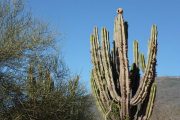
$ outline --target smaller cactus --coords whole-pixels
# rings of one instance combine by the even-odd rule
[[[77,90],[79,83],[79,78],[80,80],[79,76],[76,76],[74,79],[70,80],[68,85],[70,85],[68,87],[70,95],[71,97],[72,95],[72,97],[76,95]]]
[[[42,95],[43,94],[47,94],[52,91],[54,90],[54,82],[51,77],[50,73],[48,69],[44,71],[46,71],[45,73],[43,70],[43,66],[39,65],[38,68],[38,76],[35,76],[35,67],[34,69],[32,62],[29,67],[28,74],[28,93],[29,97],[35,99],[35,98],[38,94]]]
[[[32,64],[30,64],[28,72],[28,85],[27,86],[28,90],[28,94],[30,98],[34,99],[36,91],[36,80],[33,74],[34,74],[34,69]]]
[[[54,83],[51,77],[49,70],[46,70],[45,79],[45,83],[44,81],[45,85],[44,83],[45,87],[45,91],[48,93],[52,91],[53,91],[54,87]]]

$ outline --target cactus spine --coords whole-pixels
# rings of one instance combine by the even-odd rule
[[[127,40],[128,38],[128,24],[124,21],[123,16],[123,10],[119,7],[117,17],[115,18],[114,29],[114,36],[113,47],[110,51],[109,34],[105,27],[101,30],[101,46],[99,42],[98,30],[96,26],[91,37],[91,55],[93,67],[92,72],[91,79],[91,83],[92,89],[98,105],[104,116],[106,120],[148,120],[152,114],[152,110],[155,99],[156,93],[156,85],[155,81],[156,71],[156,65],[157,43],[157,29],[156,25],[153,25],[151,31],[151,35],[148,47],[148,59],[146,64],[145,59],[143,54],[139,52],[138,46],[138,42],[136,39],[134,42],[134,47],[133,51],[134,55],[134,62],[129,71],[129,64],[127,52],[128,48]],[[140,68],[144,75],[140,78]]]

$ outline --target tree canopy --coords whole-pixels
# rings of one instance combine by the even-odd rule
[[[36,19],[32,15],[25,7],[23,0],[4,0],[0,2],[0,70],[0,118],[4,120],[52,120],[93,120],[94,118],[93,113],[91,109],[92,105],[92,101],[87,93],[85,89],[79,81],[80,80],[79,76],[72,77],[70,74],[69,69],[66,65],[63,59],[59,57],[58,53],[55,48],[56,40],[55,32],[45,23]],[[55,51],[55,54],[51,54],[54,53],[48,51]]]

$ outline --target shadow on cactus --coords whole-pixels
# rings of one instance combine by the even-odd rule
[[[157,43],[157,29],[156,25],[152,25],[151,34],[148,47],[147,63],[145,60],[144,54],[140,53],[138,47],[138,42],[139,41],[135,40],[133,45],[134,49],[134,59],[131,68],[129,68],[129,62],[127,53],[128,51],[128,46],[127,42],[128,36],[128,24],[123,19],[123,11],[120,7],[117,12],[117,16],[115,17],[114,28],[114,36],[113,47],[110,51],[109,33],[106,28],[102,28],[101,35],[101,44],[100,46],[98,31],[97,27],[95,27],[90,39],[91,39],[91,54],[92,62],[93,66],[91,74],[91,82],[92,90],[99,108],[102,112],[106,120],[146,120],[150,119],[152,112],[156,94],[156,85],[155,81],[156,73],[156,65]],[[144,74],[140,78],[140,71]]]

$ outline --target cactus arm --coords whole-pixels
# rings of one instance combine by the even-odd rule
[[[154,104],[156,96],[156,93],[157,87],[156,83],[153,83],[152,88],[151,86],[150,96],[148,104],[146,111],[146,114],[145,115],[147,119],[149,119],[152,113],[152,111]]]
[[[112,98],[116,101],[120,101],[121,98],[120,97],[117,93],[115,87],[113,78],[112,69],[110,63],[110,58],[109,39],[108,31],[104,28],[102,30],[102,52],[103,64],[105,73],[105,77],[107,84],[108,89]]]
[[[105,104],[101,101],[100,96],[98,93],[98,89],[97,84],[96,85],[94,78],[93,80],[93,76],[91,76],[91,86],[93,94],[96,99],[96,103],[99,108],[99,110],[100,110],[105,114],[106,113],[106,109],[105,105],[102,104]]]
[[[97,28],[95,28],[94,33],[91,37],[91,46],[92,61],[94,65],[94,68],[92,72],[92,76],[94,77],[94,81],[92,85],[93,91],[97,91],[95,92],[94,93],[98,104],[106,117],[106,118],[111,119],[111,117],[108,117],[108,116],[111,111],[111,105],[109,104],[110,100],[112,102],[115,102],[112,100],[119,101],[120,101],[120,95],[119,97],[115,90],[115,87],[113,79],[112,71],[110,65],[110,55],[109,51],[110,47],[108,43],[109,43],[108,34],[107,30],[104,27],[102,30],[102,46],[101,50],[100,48],[97,37]],[[103,77],[104,75],[105,79]],[[106,85],[105,86],[105,87],[102,86]],[[99,92],[99,93],[97,92],[98,90]],[[99,73],[99,77],[98,75]],[[104,85],[103,83],[104,81]],[[110,92],[110,96],[109,95]],[[111,96],[111,98],[109,97]]]
[[[144,73],[146,68],[146,64],[144,54],[141,53],[139,57],[140,57],[140,66],[142,70],[143,74]]]
[[[101,93],[102,96],[104,100],[103,101],[105,100],[106,102],[108,99],[108,95],[109,94],[105,93],[105,90],[103,86],[103,82],[101,77],[100,74],[100,69],[98,57],[99,59],[99,57],[97,53],[98,49],[98,46],[94,46],[98,44],[98,42],[94,35],[91,35],[91,50],[92,58],[92,62],[94,66],[94,68],[92,72],[94,74],[92,74],[95,80],[97,87]]]
[[[122,9],[118,9],[118,16],[117,16],[115,24],[116,28],[116,37],[115,42],[118,43],[119,43],[119,52],[120,68],[120,76],[119,76],[121,91],[121,119],[125,119],[125,115],[127,118],[129,115],[130,108],[129,103],[130,94],[129,83],[129,70],[128,65],[127,50],[128,46],[127,44],[126,33],[124,24],[123,15],[122,16],[123,11]]]
[[[105,95],[106,93],[108,100],[110,96],[108,94],[107,88],[107,84],[105,78],[105,73],[104,66],[102,60],[102,53],[101,46],[99,44],[98,32],[98,28],[96,27],[95,27],[93,32],[95,44],[94,45],[94,49],[95,47],[94,53],[96,53],[95,56],[96,54],[95,58],[95,62],[96,62],[98,66],[96,66],[97,68],[95,73],[93,73],[100,76],[95,77],[100,80],[99,83],[102,87],[102,90],[105,90]]]
[[[133,63],[131,67],[130,74],[131,74],[130,77],[130,87],[132,91],[131,94],[132,94],[131,97],[134,96],[138,88],[140,79],[140,74],[139,63],[140,65],[139,60],[139,47],[138,42],[136,39],[133,43]]]
[[[119,83],[116,82],[120,82],[118,81],[119,77],[119,70],[120,72],[119,67],[119,61],[117,55],[118,57],[118,53],[115,45],[115,41],[113,41],[113,47],[111,51],[111,61],[112,69],[113,73],[112,71],[113,75],[114,83],[117,83],[114,85],[116,85],[116,89],[117,89],[119,90],[115,90],[120,94],[120,92]]]
[[[133,51],[134,55],[133,53],[134,57],[134,62],[138,68],[139,64],[139,54],[138,45],[138,41],[136,39],[133,43],[133,49],[134,47]]]
[[[130,100],[131,105],[137,105],[137,104],[142,102],[145,98],[147,94],[147,92],[150,86],[150,84],[155,78],[155,71],[156,61],[157,45],[157,29],[155,25],[153,25],[151,33],[151,39],[149,49],[148,62],[144,75],[142,79],[139,87],[136,94],[135,95],[131,100],[131,102]]]
[[[95,47],[97,51],[96,50],[97,54],[97,58],[98,62],[97,60],[99,67],[99,71],[101,75],[102,79],[103,78],[105,73],[104,72],[104,67],[102,61],[102,57],[101,46],[99,44],[99,38],[98,33],[98,29],[99,28],[95,27],[93,32],[94,38],[97,44],[98,45],[94,44],[97,45]]]
[[[143,103],[141,107],[140,111],[138,111],[137,119],[140,120],[149,120],[152,113],[152,110],[154,105],[156,94],[156,92],[157,86],[155,82],[153,83],[152,84],[150,91],[149,90],[150,94],[147,96],[146,97],[146,98]]]
[[[101,99],[101,93],[100,93],[98,88],[97,87],[95,80],[93,79],[93,75],[91,75],[91,85],[93,94],[96,100],[96,104],[99,110],[102,111],[104,118],[108,120],[113,120],[113,116],[109,116],[110,113],[112,108],[112,104],[115,102],[113,101],[112,100],[110,104],[105,104],[109,102],[107,101],[101,101],[104,99]]]
[[[133,43],[133,64],[131,65],[130,76],[130,85],[131,93],[131,97],[133,97],[137,91],[139,84],[140,78],[140,74],[139,63],[140,65],[139,60],[139,47],[138,42],[136,39]],[[135,118],[136,112],[137,114],[138,107],[136,104],[135,106],[131,106],[131,110],[130,114],[131,118],[132,119],[134,120]]]

